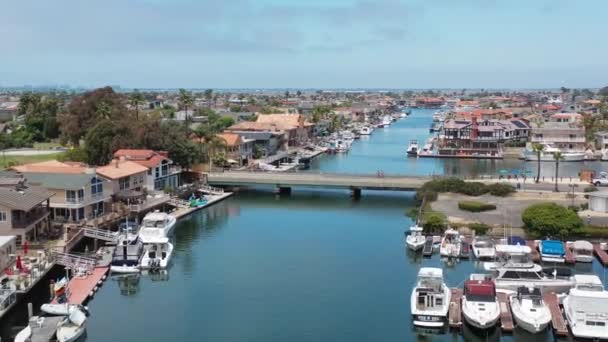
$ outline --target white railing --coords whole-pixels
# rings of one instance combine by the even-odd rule
[[[553,143],[566,142],[581,143],[585,143],[587,138],[583,137],[577,137],[573,138],[569,137],[551,136],[537,137],[532,136],[530,139],[531,142],[540,142]]]
[[[97,262],[96,259],[77,255],[65,253],[57,252],[53,252],[53,256],[55,263],[79,272],[83,271],[90,272],[95,268]]]
[[[117,235],[114,233],[107,230],[98,229],[90,228],[84,228],[84,236],[88,237],[102,240],[110,242],[115,242],[117,239]]]

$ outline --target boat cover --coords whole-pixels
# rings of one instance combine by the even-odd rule
[[[511,245],[526,245],[526,240],[519,236],[511,236],[509,237],[508,238],[508,244]]]
[[[562,242],[561,241],[553,240],[544,240],[541,244],[541,253],[546,254],[559,255],[563,255],[565,254],[565,250]]]
[[[465,295],[484,296],[495,296],[495,286],[493,282],[489,280],[466,280],[465,283]]]
[[[590,242],[583,240],[578,240],[573,243],[572,247],[577,250],[586,250],[591,251],[593,250],[593,246]]]

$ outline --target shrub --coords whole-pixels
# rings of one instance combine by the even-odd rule
[[[476,201],[462,201],[458,202],[458,208],[462,210],[473,212],[481,212],[485,211],[494,210],[496,209],[496,205],[493,204]]]
[[[514,192],[515,192],[515,188],[510,184],[502,183],[496,183],[486,186],[487,191],[492,195],[500,197],[505,197],[509,195]]]
[[[589,204],[587,203],[582,203],[580,206],[580,210],[582,211],[590,209],[589,208]]]
[[[478,182],[470,182],[465,185],[460,189],[460,193],[471,196],[479,196],[484,194],[488,192],[488,188],[484,183]]]
[[[445,217],[441,214],[436,212],[432,212],[427,215],[424,221],[423,226],[424,231],[430,233],[441,232],[445,229],[446,223]]]
[[[524,223],[524,227],[531,235],[539,237],[548,237],[553,236],[563,238],[578,234],[583,226],[583,221],[574,211],[554,203],[541,203],[526,208],[522,214],[522,219]]]
[[[597,187],[593,185],[588,185],[590,186],[586,186],[583,191],[586,193],[598,191],[598,188]]]
[[[488,225],[483,223],[473,223],[469,225],[469,229],[470,229],[475,232],[476,235],[485,235],[491,228],[492,227]]]

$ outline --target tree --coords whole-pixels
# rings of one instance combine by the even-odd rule
[[[526,208],[522,214],[522,220],[524,223],[524,227],[528,232],[537,237],[557,237],[563,239],[578,233],[583,226],[582,220],[574,211],[554,203],[541,203]]]
[[[602,88],[598,91],[598,95],[601,96],[608,97],[608,86]]]
[[[133,93],[131,93],[129,97],[130,103],[135,109],[136,116],[136,120],[139,120],[139,105],[143,103],[145,100],[144,94],[140,93],[136,88]]]
[[[218,136],[214,135],[209,137],[207,141],[206,140],[207,145],[209,164],[209,172],[211,172],[213,167],[213,160],[215,156],[215,154],[219,149],[223,149],[226,145],[226,141]]]
[[[285,96],[285,100],[288,100],[290,96],[290,93],[287,89],[284,94]]]
[[[553,152],[553,157],[555,161],[555,187],[554,191],[557,192],[559,192],[558,186],[559,166],[559,161],[565,159],[560,151],[555,151],[557,152]]]
[[[206,89],[204,92],[204,97],[206,101],[208,106],[213,99],[214,98],[213,94],[213,90],[211,89]]]
[[[201,160],[198,146],[190,138],[187,128],[174,122],[166,122],[161,125],[162,138],[160,145],[160,149],[167,151],[174,162],[186,169],[188,169],[193,165]]]
[[[184,89],[179,89],[179,101],[180,109],[184,110],[185,114],[184,121],[185,127],[189,127],[191,119],[191,116],[188,110],[191,109],[194,103],[194,99],[191,92],[188,91]]]
[[[296,93],[297,97],[300,97],[302,94],[303,93],[299,90],[298,89]]]
[[[428,214],[428,215],[425,219],[423,224],[423,228],[425,232],[430,233],[442,232],[445,228],[446,224],[445,219],[440,213],[436,213],[435,212]]]
[[[107,165],[113,158],[113,154],[117,149],[122,148],[129,147],[128,141],[131,136],[129,129],[127,127],[118,125],[116,122],[108,119],[103,119],[90,129],[85,137],[85,149],[87,163],[91,165]]]
[[[532,148],[535,153],[537,157],[537,176],[535,182],[539,184],[540,179],[541,165],[541,155],[544,150],[545,146],[541,144],[537,143],[532,143]]]

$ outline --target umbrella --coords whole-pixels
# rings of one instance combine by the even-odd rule
[[[17,257],[16,263],[16,267],[18,270],[22,270],[23,266],[22,265],[21,257],[19,254]]]
[[[28,251],[28,243],[26,240],[23,245],[24,256],[25,255],[27,255]]]

